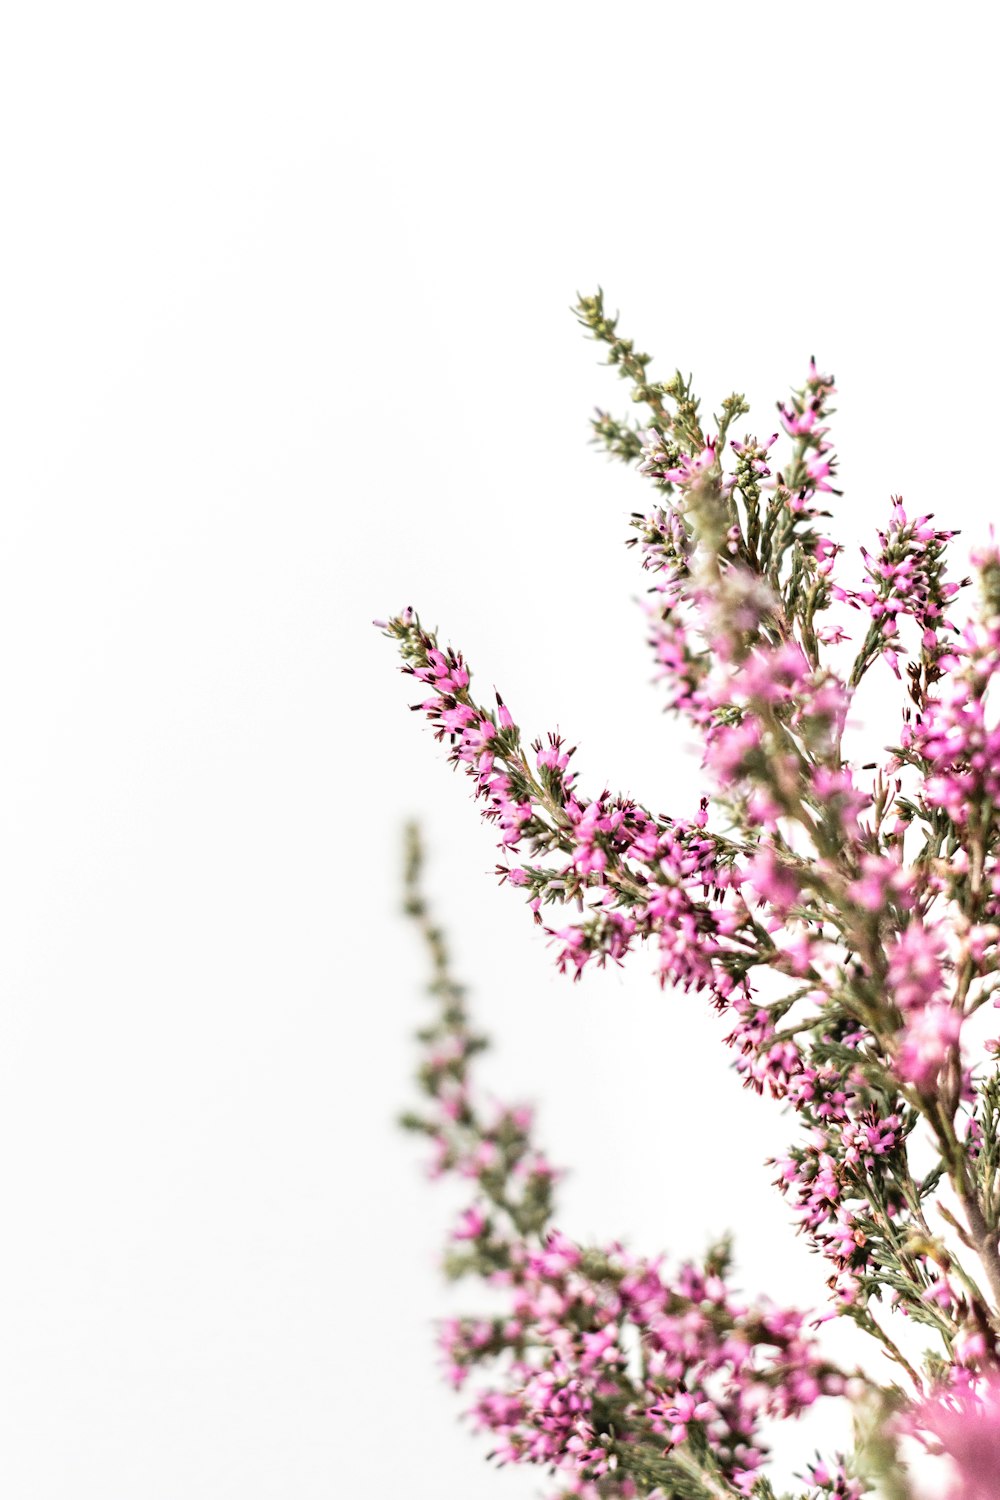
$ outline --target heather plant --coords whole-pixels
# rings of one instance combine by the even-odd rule
[[[918,1497],[926,1479],[956,1496],[1000,1496],[1000,1044],[994,1012],[1000,1001],[1000,736],[988,689],[1000,666],[1000,552],[991,540],[971,557],[977,587],[948,573],[950,532],[895,498],[853,575],[832,527],[837,467],[829,426],[834,383],[811,362],[804,385],[778,406],[777,432],[731,437],[748,404],[733,393],[706,429],[690,379],[652,380],[649,357],[620,335],[599,294],[579,299],[577,317],[630,386],[642,420],[594,417],[594,439],[642,475],[649,496],[630,537],[649,579],[648,634],[667,709],[692,724],[704,748],[705,794],[686,817],[655,816],[632,798],[583,788],[572,750],[556,732],[528,741],[503,699],[481,703],[464,660],[409,608],[383,624],[423,694],[418,704],[499,834],[501,881],[521,891],[567,976],[649,950],[662,986],[700,992],[726,1019],[726,1042],[746,1086],[783,1102],[794,1132],[773,1173],[793,1223],[828,1267],[829,1306],[804,1312],[736,1292],[727,1244],[711,1246],[698,1265],[572,1242],[554,1222],[556,1172],[534,1140],[529,1111],[483,1104],[472,1071],[481,1047],[419,886],[419,846],[411,834],[406,905],[428,942],[437,1014],[421,1033],[423,1108],[406,1121],[433,1141],[433,1170],[467,1179],[473,1199],[453,1231],[446,1269],[500,1289],[502,1312],[448,1322],[441,1336],[448,1372],[497,1459],[551,1470],[557,1497],[774,1497],[767,1432],[821,1402],[851,1402],[857,1439],[852,1453],[802,1457],[795,1497]],[[894,744],[845,746],[848,710],[869,672],[898,687]],[[885,1358],[842,1369],[823,1352],[823,1322],[848,1317]]]

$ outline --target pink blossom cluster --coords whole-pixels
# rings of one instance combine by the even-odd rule
[[[832,1464],[820,1460],[808,1466],[805,1477],[812,1487],[807,1500],[822,1500],[822,1497],[831,1497],[831,1500],[858,1500],[868,1492],[868,1487],[863,1480],[851,1475],[841,1462]]]
[[[950,674],[923,705],[921,714],[902,728],[901,745],[912,763],[916,763],[924,773],[921,795],[928,810],[942,809],[953,824],[964,825],[984,799],[993,804],[1000,798],[1000,729],[988,713],[987,690],[1000,665],[1000,624],[983,622],[968,625],[943,662]]]
[[[790,1418],[809,1407],[821,1395],[843,1391],[843,1377],[822,1364],[800,1314],[736,1300],[718,1271],[686,1265],[669,1277],[661,1264],[635,1258],[618,1246],[585,1253],[554,1232],[540,1250],[511,1246],[509,1267],[491,1278],[511,1287],[510,1316],[493,1321],[486,1345],[475,1325],[448,1324],[443,1338],[454,1382],[463,1383],[472,1362],[507,1352],[502,1383],[481,1390],[472,1409],[477,1425],[491,1432],[498,1460],[531,1462],[596,1479],[621,1465],[628,1471],[687,1442],[690,1428],[696,1425],[738,1491],[747,1494],[766,1455],[760,1425],[769,1417]],[[629,1446],[651,1449],[651,1455],[629,1454]],[[608,1438],[627,1429],[629,1439]]]
[[[435,696],[420,703],[440,738],[452,739],[451,759],[471,775],[486,818],[498,825],[503,849],[516,852],[525,844],[533,854],[556,852],[564,858],[557,869],[505,864],[497,872],[510,884],[526,888],[536,917],[549,903],[563,904],[589,893],[585,920],[549,931],[558,944],[559,968],[578,976],[589,962],[620,961],[639,939],[655,939],[659,950],[661,982],[710,991],[722,1001],[736,988],[757,956],[757,926],[741,896],[733,870],[736,847],[706,832],[707,804],[690,820],[657,819],[631,799],[602,792],[594,799],[583,795],[569,766],[573,753],[555,733],[533,745],[531,761],[522,746],[520,732],[501,698],[493,711],[482,708],[469,694],[469,673],[460,655],[442,651],[411,610],[388,624],[403,649],[407,672],[435,687]]]
[[[1000,1377],[994,1375],[953,1389],[941,1391],[917,1404],[905,1425],[925,1442],[930,1451],[943,1454],[949,1462],[949,1486],[945,1500],[995,1500],[1000,1493]]]
[[[503,1295],[504,1307],[486,1316],[447,1319],[441,1327],[440,1343],[449,1380],[456,1389],[471,1390],[470,1419],[489,1439],[496,1462],[535,1464],[561,1476],[562,1493],[597,1498],[671,1492],[671,1482],[700,1473],[691,1455],[709,1446],[712,1470],[734,1495],[750,1495],[767,1459],[766,1423],[794,1419],[823,1396],[842,1395],[847,1377],[823,1356],[802,1312],[736,1294],[730,1280],[728,1247],[714,1247],[701,1265],[686,1263],[670,1270],[663,1257],[648,1260],[620,1245],[584,1248],[552,1225],[551,1185],[557,1176],[533,1141],[530,1110],[480,1102],[470,1064],[484,1042],[471,1031],[461,989],[449,979],[442,937],[429,921],[421,899],[411,897],[410,910],[422,923],[437,967],[431,988],[441,1007],[436,1022],[422,1031],[424,1053],[419,1076],[426,1104],[405,1123],[430,1138],[434,1176],[447,1172],[471,1183],[475,1195],[454,1223],[446,1266],[452,1276],[478,1275]],[[816,1475],[845,1473],[837,1461],[816,1466]]]
[[[942,1068],[958,1044],[963,1015],[947,999],[943,972],[944,950],[940,933],[927,928],[918,920],[911,920],[905,928],[886,945],[888,961],[886,978],[889,995],[904,1016],[896,1065],[900,1078],[912,1083],[925,1094],[932,1091]]]
[[[947,581],[945,573],[946,548],[956,532],[932,527],[930,514],[910,520],[900,497],[892,497],[889,526],[878,533],[879,549],[876,555],[861,547],[868,586],[849,590],[835,590],[835,595],[867,614],[872,644],[899,677],[899,657],[905,653],[898,632],[899,620],[907,616],[917,623],[925,668],[931,668],[930,680],[936,680],[935,662],[947,651],[947,637],[956,628],[943,614],[959,592],[961,584]]]

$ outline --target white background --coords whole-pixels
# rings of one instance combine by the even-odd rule
[[[824,1289],[760,1163],[790,1129],[728,1074],[719,1023],[699,998],[659,994],[644,958],[570,988],[513,893],[494,889],[492,838],[414,715],[391,649],[368,622],[411,601],[466,651],[484,693],[497,684],[531,735],[557,725],[577,744],[584,787],[629,790],[657,810],[693,810],[698,758],[660,710],[643,641],[637,560],[621,546],[643,483],[586,447],[592,405],[626,409],[626,392],[568,315],[575,293],[601,284],[659,373],[692,368],[709,411],[735,385],[754,401],[748,430],[771,431],[774,405],[815,356],[838,376],[843,540],[858,541],[897,491],[983,535],[996,499],[996,27],[973,5],[453,5],[199,4],[195,5],[25,5],[9,11],[0,48],[2,171],[2,1021],[0,1072],[0,1491],[7,1500],[276,1500],[398,1494],[425,1500],[538,1494],[542,1475],[489,1473],[436,1378],[430,1317],[477,1301],[438,1290],[434,1256],[455,1200],[421,1180],[418,1149],[391,1125],[408,1096],[409,1034],[422,1015],[420,957],[397,915],[398,829],[407,814],[425,820],[434,893],[496,1046],[488,1078],[508,1096],[542,1098],[541,1128],[555,1158],[575,1168],[563,1197],[568,1232],[696,1253],[713,1231],[736,1227],[743,1285],[816,1304]]]

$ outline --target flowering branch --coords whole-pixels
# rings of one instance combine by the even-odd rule
[[[477,1427],[492,1434],[496,1461],[541,1464],[561,1477],[560,1497],[630,1497],[651,1491],[680,1500],[712,1500],[769,1493],[761,1468],[768,1455],[761,1428],[767,1419],[796,1417],[823,1396],[843,1393],[848,1377],[821,1355],[801,1313],[737,1297],[729,1283],[729,1246],[714,1246],[700,1265],[687,1262],[670,1275],[662,1261],[635,1257],[621,1245],[580,1247],[554,1226],[554,1185],[559,1175],[533,1141],[531,1112],[524,1107],[485,1106],[478,1096],[470,1064],[486,1043],[471,1028],[462,988],[451,977],[445,941],[430,915],[420,885],[421,849],[415,829],[408,830],[405,909],[421,932],[429,957],[436,1016],[418,1035],[425,1052],[418,1076],[425,1103],[402,1123],[432,1141],[432,1175],[453,1174],[469,1182],[474,1197],[453,1228],[445,1269],[452,1278],[476,1275],[501,1290],[508,1306],[498,1315],[448,1320],[440,1339],[450,1381],[462,1390],[476,1371],[489,1371],[491,1380],[478,1388],[470,1414]],[[837,1460],[812,1466],[824,1481],[814,1493],[856,1496],[863,1492]]]
[[[556,946],[556,965],[576,978],[591,964],[622,963],[637,946],[653,948],[660,984],[704,992],[730,1022],[726,1039],[745,1084],[782,1100],[798,1122],[798,1135],[773,1166],[798,1228],[828,1263],[833,1311],[852,1318],[890,1358],[920,1405],[961,1392],[963,1422],[1000,1372],[1000,1042],[980,1024],[1000,984],[1000,733],[988,705],[989,688],[1000,667],[1000,553],[992,542],[972,556],[980,600],[962,619],[952,618],[967,578],[953,582],[946,563],[955,532],[909,514],[897,496],[856,581],[837,576],[843,546],[828,534],[837,465],[829,430],[834,382],[811,361],[805,383],[777,408],[789,452],[778,461],[779,433],[727,440],[733,421],[749,410],[741,395],[728,396],[708,433],[689,377],[652,382],[649,357],[620,335],[599,294],[579,299],[577,316],[649,414],[644,428],[597,413],[594,435],[653,486],[653,503],[633,520],[635,544],[650,580],[649,634],[669,712],[687,719],[704,742],[705,795],[688,818],[656,815],[631,797],[584,790],[560,734],[527,740],[499,694],[489,708],[474,695],[466,662],[408,609],[383,624],[424,695],[418,704],[500,835],[500,880],[523,890],[535,918]],[[902,685],[896,745],[850,755],[847,717],[860,682],[876,669]],[[888,1326],[900,1320],[933,1340],[922,1356],[910,1356]],[[852,650],[849,629],[861,617],[860,644]],[[662,1484],[651,1469],[635,1482]]]

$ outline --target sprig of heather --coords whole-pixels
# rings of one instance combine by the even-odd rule
[[[593,799],[583,794],[569,765],[575,753],[557,733],[532,743],[530,760],[519,726],[498,694],[495,708],[486,709],[472,696],[470,671],[459,653],[440,646],[436,633],[426,630],[410,608],[384,624],[385,632],[399,643],[405,672],[430,688],[434,695],[413,706],[427,715],[437,738],[450,740],[450,761],[470,775],[485,818],[497,825],[507,861],[497,868],[501,879],[523,889],[539,922],[544,907],[574,903],[585,911],[579,923],[547,931],[559,943],[558,967],[578,976],[589,962],[620,961],[637,942],[653,939],[659,950],[661,982],[708,990],[722,1000],[741,984],[752,965],[773,959],[773,942],[749,909],[730,875],[741,844],[706,831],[707,808],[704,804],[690,821],[656,817],[629,797],[614,796],[606,789]],[[556,866],[510,861],[522,848],[531,856],[560,858]]]
[[[469,1414],[476,1428],[491,1435],[495,1461],[540,1465],[559,1477],[558,1497],[606,1500],[652,1494],[681,1500],[774,1495],[765,1473],[769,1453],[762,1430],[769,1420],[795,1418],[824,1396],[843,1395],[849,1378],[823,1357],[801,1313],[761,1300],[749,1302],[732,1290],[728,1245],[713,1246],[703,1261],[674,1267],[633,1254],[620,1245],[581,1247],[555,1226],[553,1187],[559,1176],[534,1142],[530,1109],[482,1104],[470,1066],[486,1042],[472,1030],[462,987],[452,979],[444,937],[429,913],[420,883],[421,849],[415,829],[408,830],[405,909],[421,932],[429,957],[436,1017],[418,1033],[423,1053],[418,1079],[425,1102],[403,1123],[430,1138],[433,1175],[451,1173],[469,1182],[474,1196],[453,1227],[444,1270],[453,1278],[476,1276],[501,1291],[506,1306],[491,1315],[449,1319],[440,1331],[447,1376],[455,1389],[475,1388]],[[817,1460],[804,1471],[809,1496],[834,1495],[856,1500],[869,1488],[843,1459]],[[868,1387],[855,1375],[852,1390]]]
[[[504,703],[486,711],[471,695],[468,668],[407,610],[383,627],[401,645],[405,669],[431,690],[421,708],[472,778],[486,817],[501,828],[501,878],[524,889],[537,921],[555,905],[575,905],[576,920],[546,929],[558,943],[557,964],[577,977],[589,963],[619,962],[640,943],[656,948],[661,983],[703,990],[732,1020],[727,1038],[746,1084],[785,1102],[802,1129],[777,1166],[777,1181],[810,1245],[828,1261],[834,1304],[877,1340],[916,1390],[979,1389],[1000,1371],[1000,1042],[970,1022],[1000,995],[1000,736],[988,695],[1000,665],[1000,554],[993,543],[973,556],[981,600],[963,624],[952,617],[963,584],[948,578],[947,549],[955,533],[908,514],[898,496],[856,583],[835,576],[843,550],[827,527],[837,465],[829,430],[834,382],[811,361],[806,381],[778,410],[789,452],[778,460],[779,434],[728,441],[735,460],[727,471],[724,437],[747,403],[734,393],[706,434],[690,379],[651,382],[648,357],[620,334],[598,296],[579,300],[578,315],[649,412],[647,425],[631,428],[601,414],[595,430],[617,456],[638,464],[658,494],[653,509],[633,518],[644,567],[652,578],[651,635],[670,709],[692,722],[705,743],[706,794],[693,818],[679,821],[606,791],[588,797],[569,768],[573,753],[556,734],[527,750]],[[844,757],[844,724],[861,679],[883,665],[902,680],[899,744],[861,765]],[[887,1325],[898,1312],[934,1337],[921,1363],[907,1358]],[[852,665],[840,668],[848,626],[860,614],[864,628]],[[915,1168],[917,1140],[933,1148],[932,1164]]]
[[[484,1110],[470,1088],[470,1064],[487,1046],[487,1039],[472,1029],[463,988],[452,976],[445,936],[430,915],[421,886],[422,850],[416,827],[407,829],[404,910],[419,930],[431,967],[428,991],[436,1002],[436,1016],[417,1035],[423,1049],[418,1080],[428,1108],[422,1113],[410,1112],[401,1119],[405,1128],[425,1134],[435,1143],[431,1175],[458,1174],[476,1183],[479,1197],[505,1225],[508,1238],[542,1233],[552,1213],[552,1189],[557,1174],[549,1162],[531,1143],[531,1112],[523,1108]],[[448,1267],[454,1275],[473,1269],[485,1274],[497,1269],[480,1232],[487,1219],[480,1208],[468,1210],[454,1238],[457,1243],[477,1244],[478,1250],[453,1255]]]

